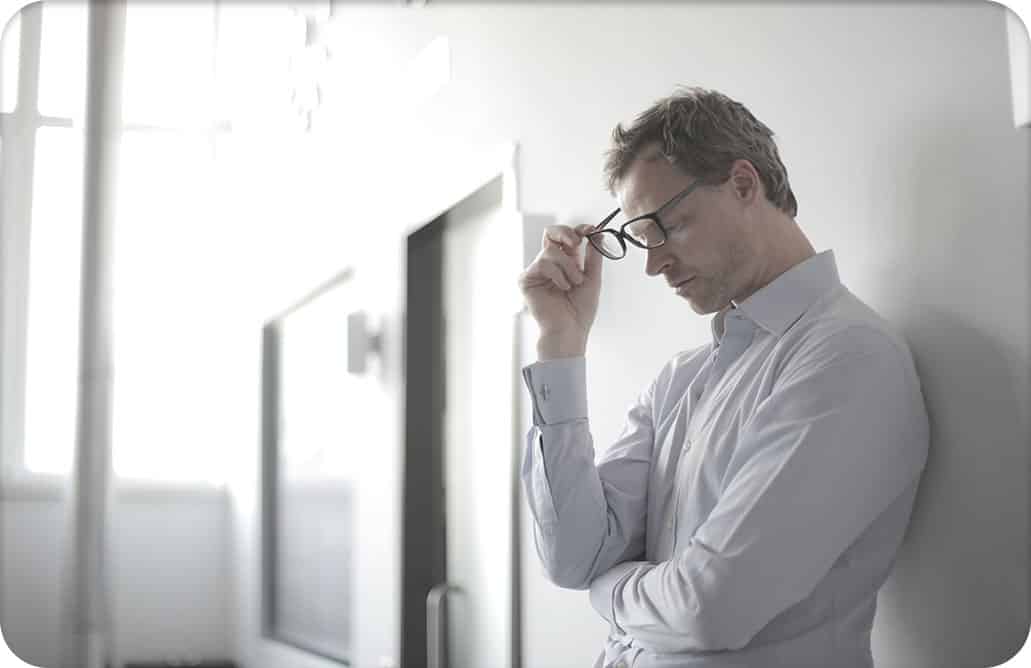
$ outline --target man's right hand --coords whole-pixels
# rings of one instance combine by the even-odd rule
[[[589,225],[580,225],[575,228],[563,225],[556,225],[545,228],[540,252],[519,278],[519,284],[530,312],[539,325],[538,359],[580,356],[584,355],[588,335],[597,311],[601,282],[602,255],[589,243],[584,243],[584,235],[594,229]],[[582,243],[585,248],[583,260],[579,249]]]

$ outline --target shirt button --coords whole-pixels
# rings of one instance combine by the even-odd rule
[[[550,388],[548,384],[543,384],[541,388],[541,394],[542,400],[547,401],[551,393]]]

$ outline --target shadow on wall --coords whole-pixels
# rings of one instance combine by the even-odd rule
[[[881,593],[877,633],[885,637],[885,646],[912,652],[909,656],[888,656],[883,666],[985,666],[1001,664],[1018,652],[1027,638],[1030,614],[1028,572],[1031,459],[1028,452],[1028,366],[1026,340],[1013,340],[1013,331],[1029,333],[1026,311],[1007,303],[1010,294],[1025,294],[1026,286],[1016,286],[1015,292],[991,294],[991,285],[1031,258],[1023,244],[1006,246],[1006,238],[1021,239],[1028,215],[1010,221],[1012,208],[978,208],[1000,197],[983,178],[972,178],[977,155],[999,138],[967,137],[940,126],[928,137],[914,167],[912,235],[899,250],[907,259],[896,266],[909,275],[892,287],[898,312],[889,316],[909,343],[916,362],[931,423],[930,451],[910,527],[892,576]],[[970,263],[969,243],[999,243],[998,265],[960,277],[954,268]],[[1026,164],[1010,171],[1026,174]],[[999,290],[1014,290],[1011,280]],[[947,126],[960,122],[941,119]]]
[[[1017,374],[1004,347],[954,315],[929,308],[901,328],[914,353],[931,423],[931,447],[910,526],[892,577],[881,592],[886,604],[880,608],[880,624],[898,638],[890,646],[910,647],[922,666],[990,666],[1006,661],[1024,644],[1028,629],[1028,541],[1027,508],[1029,469]],[[900,656],[899,665],[910,665]]]

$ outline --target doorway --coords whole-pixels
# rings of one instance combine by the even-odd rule
[[[521,261],[521,220],[503,208],[503,179],[498,176],[407,237],[404,355],[405,434],[403,492],[401,665],[405,668],[469,668],[481,666],[517,668],[520,664],[516,449],[518,315],[511,296]],[[438,607],[426,600],[435,586],[449,586]],[[440,637],[432,637],[426,627],[435,614],[439,617]]]

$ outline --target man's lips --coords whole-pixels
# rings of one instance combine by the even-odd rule
[[[677,289],[684,285],[695,278],[690,276],[690,278],[683,280],[679,282],[669,282],[671,288]]]

